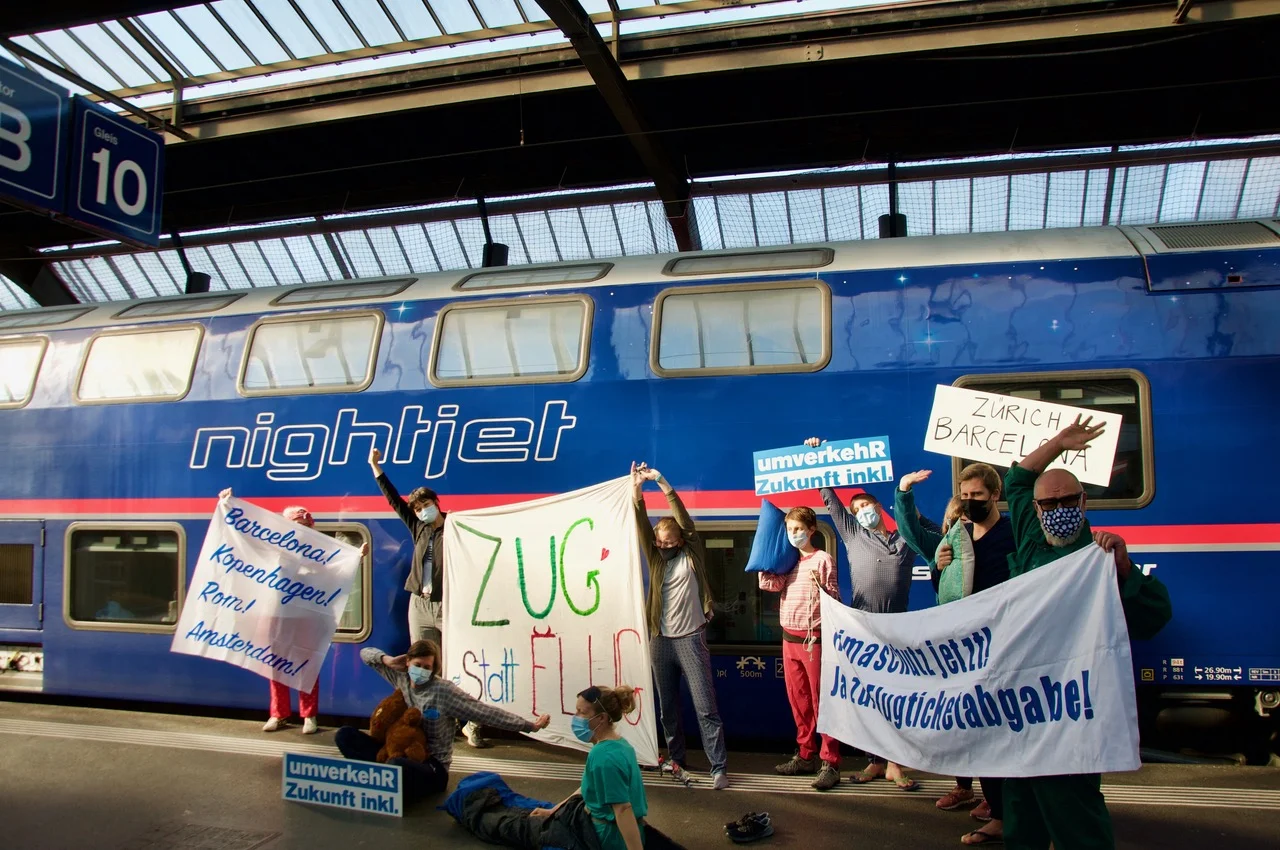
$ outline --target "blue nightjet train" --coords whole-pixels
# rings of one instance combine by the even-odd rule
[[[1280,421],[1280,221],[1238,222],[941,236],[438,273],[0,314],[0,668],[0,690],[266,709],[268,685],[254,673],[168,650],[217,492],[225,487],[269,509],[304,503],[327,532],[345,530],[368,539],[373,551],[321,674],[321,713],[365,715],[383,694],[357,658],[361,646],[404,647],[410,536],[379,494],[366,462],[372,444],[383,448],[385,470],[402,493],[424,484],[439,491],[446,511],[506,503],[626,475],[631,460],[646,460],[676,485],[706,535],[718,614],[710,626],[721,709],[732,741],[784,741],[793,729],[779,666],[778,600],[743,572],[760,503],[748,467],[754,451],[799,444],[806,437],[888,436],[896,476],[921,466],[942,472],[916,489],[923,511],[939,518],[960,462],[921,449],[936,384],[951,384],[1120,413],[1124,422],[1109,487],[1089,487],[1092,524],[1122,533],[1143,570],[1155,570],[1173,596],[1175,618],[1156,640],[1133,644],[1145,728],[1170,747],[1220,726],[1264,755],[1280,690],[1280,579],[1279,452],[1269,444]],[[500,701],[522,684],[500,658],[458,677],[478,697]],[[923,562],[913,584],[913,608],[934,604]],[[773,498],[778,505],[822,505],[811,491]],[[892,483],[869,487],[891,505]],[[842,593],[850,592],[841,550]]]

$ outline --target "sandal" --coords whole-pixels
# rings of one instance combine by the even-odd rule
[[[917,780],[907,777],[900,777],[893,781],[899,790],[906,792],[918,791],[921,787]]]
[[[853,776],[853,780],[858,784],[863,784],[875,781],[885,777],[883,772],[873,774],[871,771],[875,768],[880,767],[879,765],[869,765],[857,774]]]
[[[1003,844],[1003,835],[993,835],[978,830],[974,830],[961,837],[961,843],[970,846],[980,845],[988,843],[999,844]],[[972,837],[975,840],[968,840]]]

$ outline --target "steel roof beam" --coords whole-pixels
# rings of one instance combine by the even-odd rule
[[[34,253],[27,259],[12,259],[0,260],[0,273],[12,280],[41,306],[47,307],[81,303],[72,292],[54,272],[47,257]]]
[[[690,225],[690,185],[673,158],[653,133],[648,122],[631,96],[627,80],[611,50],[578,0],[537,0],[538,4],[570,41],[608,107],[622,128],[653,181],[681,251],[696,250],[694,230]]]

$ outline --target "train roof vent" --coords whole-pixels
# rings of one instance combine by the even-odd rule
[[[1280,236],[1259,222],[1248,221],[1218,223],[1158,226],[1144,228],[1166,249],[1171,250],[1264,246],[1280,242]]]

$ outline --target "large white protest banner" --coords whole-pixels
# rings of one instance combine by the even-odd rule
[[[577,693],[591,686],[637,686],[639,707],[618,726],[643,764],[655,765],[658,755],[640,548],[633,511],[631,479],[624,477],[573,492],[513,505],[448,514],[445,527],[446,560],[444,649],[446,674],[470,695],[527,717],[550,713],[551,725],[536,738],[580,750],[589,749],[571,733]]]
[[[824,641],[818,730],[841,741],[909,767],[944,775],[1018,777],[1136,770],[1139,766],[1137,711],[1129,639],[1115,575],[1114,556],[1094,545],[978,594],[935,608],[898,614],[866,614],[820,594]]]
[[[244,501],[230,497],[219,502],[206,535],[171,646],[171,651],[222,660],[307,693],[313,687],[344,609],[361,560],[360,550]]]
[[[1073,472],[1081,482],[1105,486],[1110,482],[1122,421],[1120,414],[1074,407],[1018,396],[1008,396],[938,384],[926,434],[924,450],[1007,467],[1022,459],[1080,417],[1092,419],[1092,424],[1105,423],[1105,430],[1083,450],[1066,452],[1050,464],[1048,468],[1064,468]]]

